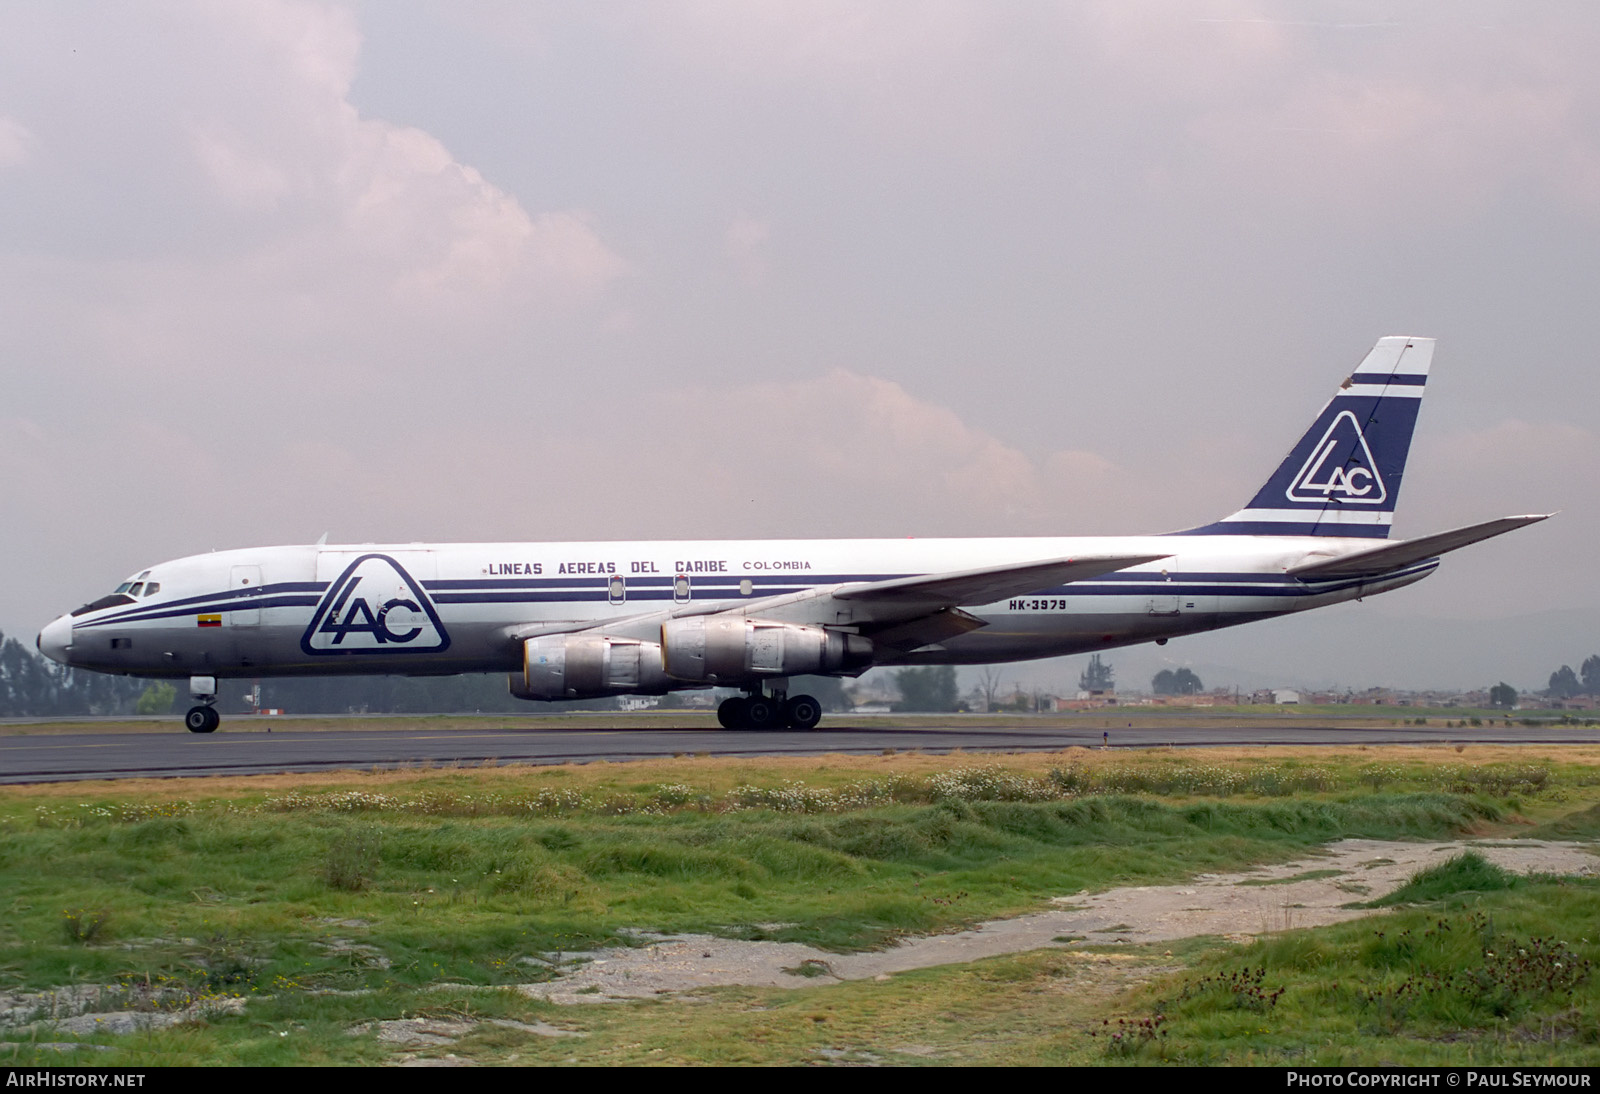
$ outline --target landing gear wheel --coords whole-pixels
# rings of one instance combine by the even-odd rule
[[[190,709],[185,716],[185,726],[192,733],[212,733],[217,729],[220,723],[220,716],[212,706],[197,706]]]
[[[779,708],[772,700],[758,696],[746,700],[743,722],[745,728],[755,730],[765,730],[779,727]]]
[[[748,701],[742,698],[731,698],[722,702],[718,707],[717,716],[719,723],[723,728],[731,730],[745,728],[745,708]]]
[[[819,701],[808,695],[800,695],[788,699],[783,708],[783,719],[789,727],[799,730],[812,730],[821,720],[822,712]]]

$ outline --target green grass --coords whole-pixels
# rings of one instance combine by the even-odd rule
[[[1399,889],[1363,906],[1380,907],[1448,901],[1459,902],[1464,895],[1516,888],[1523,883],[1523,879],[1489,862],[1479,854],[1469,851],[1456,856],[1443,863],[1418,873]]]
[[[403,813],[267,813],[206,809],[187,816],[18,828],[0,844],[0,889],[9,895],[11,912],[0,932],[0,960],[23,985],[57,984],[70,966],[91,979],[128,970],[174,976],[192,962],[185,946],[148,939],[272,937],[270,974],[342,986],[374,982],[317,955],[317,944],[340,932],[321,920],[368,919],[367,940],[392,957],[391,977],[420,983],[444,975],[474,983],[502,983],[525,975],[514,959],[540,951],[593,946],[613,939],[618,927],[763,933],[749,923],[791,923],[766,935],[841,949],[879,945],[895,936],[1023,910],[1064,891],[1179,879],[1197,873],[1285,859],[1328,840],[1345,837],[1449,836],[1499,815],[1487,802],[1441,794],[1375,795],[1340,801],[1175,804],[1127,796],[1048,802],[950,802],[799,816],[762,810],[607,817],[440,819]],[[62,937],[66,909],[94,909],[104,916],[92,944],[68,945]]]
[[[1600,804],[1589,808],[1566,815],[1536,827],[1528,833],[1530,837],[1557,840],[1600,840]]]
[[[1167,881],[1292,858],[1339,838],[1446,838],[1507,824],[1506,793],[1555,812],[1560,798],[1589,785],[1582,771],[1523,765],[1448,765],[1450,771],[1362,780],[1365,763],[1332,769],[1322,793],[1280,791],[1305,779],[1300,766],[1161,762],[1079,771],[1056,764],[1011,773],[915,758],[935,775],[908,777],[881,794],[833,774],[799,786],[745,768],[721,782],[659,783],[622,764],[571,772],[412,775],[380,792],[164,796],[148,789],[75,802],[60,792],[0,798],[0,989],[38,989],[70,984],[172,984],[191,992],[247,995],[247,1012],[147,1033],[89,1038],[113,1046],[95,1064],[368,1063],[391,1058],[394,1049],[344,1031],[369,1019],[464,1013],[582,1025],[592,1038],[548,1041],[482,1026],[458,1050],[533,1061],[804,1062],[830,1018],[812,1022],[808,1006],[866,1025],[887,1020],[875,1001],[900,998],[906,1037],[948,1037],[966,1027],[904,1000],[900,985],[915,978],[957,1013],[979,1015],[1006,1051],[948,1056],[891,1055],[896,1062],[961,1058],[1013,1063],[1100,1059],[1096,1041],[1057,1037],[1039,1000],[1014,998],[1083,978],[1083,967],[1038,956],[895,979],[893,989],[836,984],[789,993],[715,992],[715,1004],[552,1009],[505,990],[550,975],[533,957],[627,941],[623,930],[698,931],[853,949],[1031,909],[1064,892]],[[728,1000],[777,999],[754,1041],[735,1044]],[[1498,887],[1456,876],[1408,898],[1428,901]],[[1039,1019],[1003,1036],[1003,997]],[[1096,790],[1129,782],[1174,787],[1179,797]],[[5,1063],[56,1060],[26,1047]],[[1493,899],[1520,899],[1524,889],[1499,886]],[[1208,953],[1179,945],[1180,963]]]
[[[1162,1014],[1167,1035],[1158,1050],[1162,1059],[1190,1064],[1255,1062],[1306,1067],[1382,1062],[1407,1066],[1529,1063],[1600,1064],[1600,990],[1592,971],[1600,952],[1600,882],[1527,879],[1477,894],[1452,885],[1483,885],[1487,876],[1479,866],[1459,861],[1418,876],[1411,887],[1414,896],[1449,899],[1447,906],[1401,910],[1384,917],[1273,937],[1233,952],[1215,952],[1187,972],[1141,992],[1132,1014]]]

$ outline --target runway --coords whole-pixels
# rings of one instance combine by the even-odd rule
[[[446,765],[583,763],[669,757],[676,755],[761,756],[880,753],[885,750],[988,753],[1057,751],[1075,746],[1119,748],[1253,746],[1516,744],[1598,744],[1600,727],[1490,727],[1398,726],[1168,725],[1127,728],[993,725],[933,718],[928,725],[873,725],[870,719],[839,718],[839,724],[811,731],[732,732],[711,728],[502,728],[486,717],[484,728],[409,728],[401,718],[394,727],[342,730],[265,732],[256,729],[197,736],[173,727],[143,732],[38,734],[0,737],[0,785],[126,778],[269,774],[355,769],[370,770]]]

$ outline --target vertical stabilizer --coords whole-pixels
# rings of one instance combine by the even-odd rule
[[[1214,524],[1190,530],[1186,534],[1329,536],[1384,538],[1388,536],[1432,357],[1434,339],[1397,336],[1381,338],[1246,507]]]

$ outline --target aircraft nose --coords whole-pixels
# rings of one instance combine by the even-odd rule
[[[36,641],[37,648],[46,656],[63,664],[70,664],[69,655],[72,648],[73,630],[72,616],[63,615],[45,626],[37,636]]]

